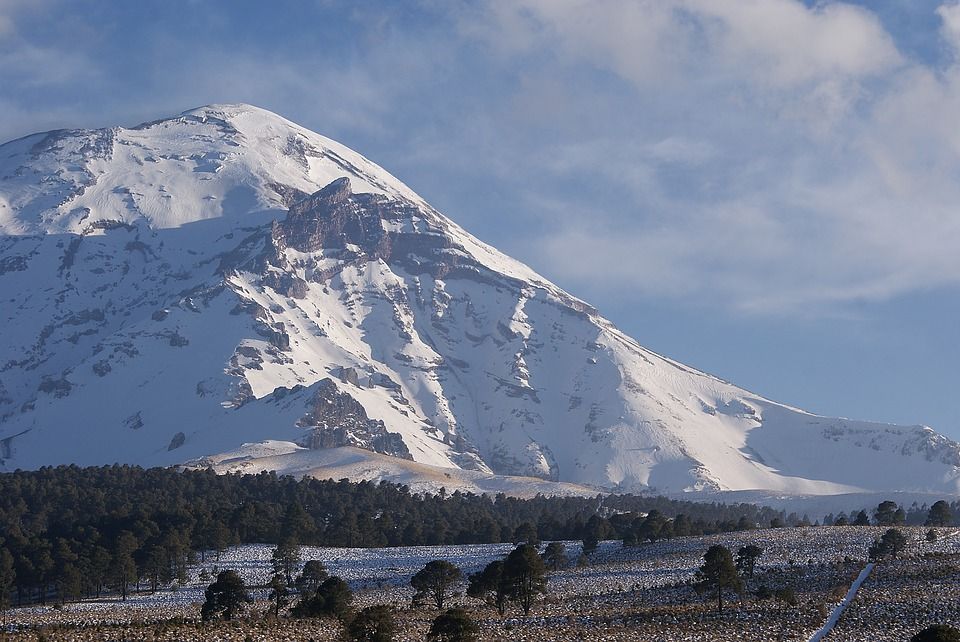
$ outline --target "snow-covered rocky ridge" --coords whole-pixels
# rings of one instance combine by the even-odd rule
[[[931,430],[820,417],[768,400],[646,350],[584,304],[523,265],[475,239],[378,166],[343,146],[255,106],[213,105],[131,129],[65,130],[32,135],[0,147],[0,470],[63,463],[168,465],[226,453],[257,442],[298,444],[324,461],[322,448],[356,447],[416,464],[502,475],[522,475],[618,490],[696,491],[761,489],[800,495],[892,490],[958,493],[960,445]],[[295,470],[313,470],[298,449]]]

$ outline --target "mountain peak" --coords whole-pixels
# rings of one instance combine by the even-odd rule
[[[8,143],[0,160],[0,234],[79,233],[105,222],[144,223],[154,229],[178,227],[201,220],[246,217],[286,210],[293,195],[311,194],[339,178],[350,178],[352,192],[386,195],[425,205],[423,200],[399,180],[355,151],[258,107],[242,104],[213,104],[184,112],[179,116],[146,123],[130,129],[118,127],[96,130],[61,130]]]
[[[597,313],[521,263],[474,238],[383,169],[352,150],[258,107],[242,105],[208,105],[131,129],[63,130],[8,143],[0,156],[0,279],[5,309],[0,321],[0,470],[59,463],[164,465],[235,450],[240,444],[272,440],[311,445],[346,444],[409,456],[417,464],[537,477],[623,490],[765,489],[785,493],[823,494],[893,489],[956,493],[960,484],[960,445],[930,430],[820,417],[777,403],[657,355],[626,336]]]
[[[309,201],[318,204],[322,203],[329,206],[333,206],[345,200],[351,196],[352,191],[350,178],[346,176],[336,179],[316,192],[310,197]],[[304,206],[299,203],[296,207],[291,207],[291,216]]]
[[[217,118],[228,120],[246,116],[279,122],[293,128],[300,128],[297,124],[272,111],[255,105],[244,103],[214,103],[197,107],[181,112],[180,116],[193,116],[203,118]],[[164,120],[171,120],[175,117]]]

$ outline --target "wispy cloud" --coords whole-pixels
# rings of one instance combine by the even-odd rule
[[[400,175],[473,231],[586,295],[604,288],[696,302],[752,314],[833,314],[857,302],[885,300],[922,289],[960,284],[960,212],[960,127],[960,5],[953,0],[936,9],[941,46],[954,54],[926,63],[900,51],[894,38],[870,10],[842,2],[669,0],[527,0],[481,3],[424,2],[401,9],[330,2],[277,9],[260,16],[275,23],[238,36],[232,16],[207,3],[190,4],[182,19],[161,5],[121,18],[15,0],[0,0],[0,138],[56,126],[130,124],[208,102],[253,102],[355,146]]]
[[[953,49],[956,55],[960,55],[960,2],[953,0],[938,7],[937,12],[942,21],[941,33],[946,41]]]
[[[518,52],[543,75],[570,76],[585,66],[611,74],[634,93],[618,101],[624,109],[582,140],[574,132],[561,144],[543,145],[541,168],[567,180],[601,181],[615,196],[582,198],[573,188],[551,203],[555,224],[541,250],[541,268],[584,286],[632,289],[647,295],[684,297],[751,313],[834,313],[851,303],[886,299],[920,289],[960,284],[960,262],[955,259],[960,236],[960,135],[954,121],[960,107],[960,67],[932,68],[902,55],[875,15],[864,9],[836,2],[809,7],[793,0],[748,0],[736,3],[684,0],[668,2],[551,2],[532,0],[494,8],[486,17],[501,28],[471,29],[496,50]],[[604,83],[570,84],[564,94],[548,98],[569,113],[594,102]],[[939,8],[946,43],[954,44],[960,17],[956,2]]]

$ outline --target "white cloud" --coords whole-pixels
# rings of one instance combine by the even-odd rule
[[[900,63],[901,58],[891,38],[874,15],[863,9],[851,5],[832,3],[809,8],[794,0],[741,0],[737,2],[716,2],[712,0],[685,0],[679,4],[703,24],[709,49],[720,56],[724,64],[737,67],[773,85],[789,86],[838,77],[853,79],[881,73]]]
[[[34,46],[29,44],[20,44],[5,50],[0,50],[0,69],[5,70],[3,76],[7,82],[16,82],[21,88],[33,88],[41,86],[50,86],[76,82],[90,82],[99,74],[98,70],[83,53],[77,51],[68,56],[60,49]]]
[[[956,54],[960,54],[960,2],[956,0],[945,3],[938,7],[937,12],[942,21],[941,33],[946,42],[953,48]]]
[[[18,35],[16,22],[21,13],[36,12],[47,8],[52,0],[0,0],[0,45],[6,40],[10,40],[14,38]]]
[[[468,227],[581,293],[603,287],[699,301],[746,311],[836,310],[854,301],[887,299],[922,288],[959,283],[960,204],[960,65],[936,68],[901,54],[873,12],[836,1],[807,6],[797,0],[518,0],[485,4],[433,3],[457,28],[442,22],[414,32],[361,20],[356,53],[332,58],[324,47],[225,50],[216,42],[183,42],[177,32],[145,39],[135,82],[99,71],[110,67],[80,46],[57,52],[35,43],[0,49],[0,129],[16,136],[46,126],[129,123],[208,102],[254,102],[337,138],[346,132],[361,140],[343,139],[402,177]],[[939,7],[943,43],[956,48],[960,10],[954,1]],[[57,112],[27,105],[20,95],[48,91]],[[21,0],[0,0],[0,21],[22,9]],[[75,93],[85,93],[88,106],[70,108]],[[88,96],[111,96],[103,105]]]
[[[893,40],[872,13],[851,5],[831,3],[809,8],[794,0],[741,0],[732,3],[709,0],[523,0],[513,3],[498,3],[491,8],[496,28],[481,29],[473,20],[470,28],[511,51],[554,46],[568,56],[582,57],[611,70],[638,84],[668,80],[674,74],[726,72],[783,87],[835,77],[860,78],[886,71],[902,61]]]
[[[902,56],[874,13],[836,1],[808,7],[795,0],[604,2],[528,0],[509,13],[510,29],[491,44],[510,47],[542,76],[571,75],[583,64],[615,75],[636,93],[616,96],[624,111],[587,128],[576,123],[537,153],[538,164],[561,180],[600,181],[611,189],[609,199],[568,189],[562,198],[530,199],[549,211],[553,224],[537,260],[540,270],[582,287],[612,287],[660,296],[689,297],[752,313],[835,312],[854,302],[884,300],[920,289],[960,285],[960,128],[960,66],[934,69]],[[604,104],[591,88],[572,83],[564,96],[552,95],[544,105],[561,104],[568,113],[579,113],[571,104]],[[952,2],[939,8],[944,38],[955,45],[960,29],[960,7]],[[489,19],[502,22],[506,10],[500,5]]]

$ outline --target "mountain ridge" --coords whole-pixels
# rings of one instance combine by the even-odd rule
[[[0,146],[0,292],[7,303],[2,329],[8,340],[0,357],[0,468],[33,467],[47,463],[111,463],[109,459],[165,466],[233,450],[242,444],[273,440],[309,447],[360,447],[424,464],[494,474],[528,476],[618,490],[704,491],[760,489],[801,494],[827,494],[895,489],[958,493],[960,445],[923,426],[902,426],[820,417],[764,398],[645,349],[590,307],[529,268],[476,239],[380,167],[350,149],[263,110],[245,105],[211,105],[128,129],[62,130],[29,136]],[[86,430],[110,443],[112,450],[92,447]],[[79,431],[68,428],[79,417],[88,425]]]

